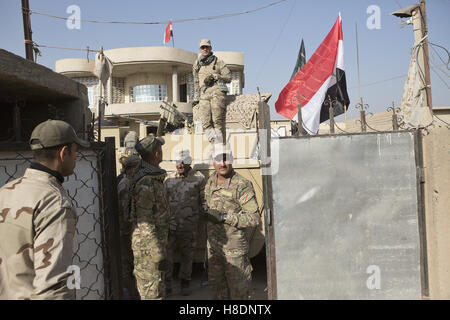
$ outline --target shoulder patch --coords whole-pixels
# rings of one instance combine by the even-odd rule
[[[240,204],[243,205],[249,201],[252,197],[253,196],[249,193],[244,193],[244,194],[240,199]]]

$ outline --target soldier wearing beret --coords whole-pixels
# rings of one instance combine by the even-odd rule
[[[74,130],[68,123],[58,120],[49,120],[38,125],[31,134],[30,144],[35,160],[20,178],[8,183],[0,189],[0,299],[75,299],[75,291],[68,288],[67,282],[69,275],[66,269],[72,264],[73,250],[73,241],[76,228],[77,215],[71,201],[62,185],[65,177],[73,174],[76,163],[76,154],[78,146],[89,147],[89,142],[79,139]]]
[[[199,44],[200,50],[200,55],[193,65],[194,85],[193,114],[194,118],[194,122],[201,122],[202,130],[207,135],[209,142],[216,143],[226,141],[226,129],[225,125],[226,119],[226,112],[225,97],[228,90],[226,84],[231,82],[231,71],[226,67],[224,62],[213,54],[210,40],[206,39],[202,39]]]
[[[130,211],[131,223],[131,240],[134,259],[134,274],[139,293],[142,300],[157,299],[164,299],[166,295],[165,290],[165,276],[167,269],[167,246],[169,226],[169,208],[164,183],[167,172],[159,167],[163,155],[162,151],[163,139],[150,134],[136,144],[135,148],[142,158],[133,176],[130,189],[131,203]]]
[[[178,249],[180,260],[180,270],[179,274],[181,294],[186,296],[191,293],[190,284],[194,254],[197,239],[196,235],[198,231],[198,224],[204,197],[204,192],[205,178],[202,173],[191,168],[192,159],[188,150],[181,150],[176,160],[176,171],[170,174],[165,181],[165,185],[167,190],[171,214],[168,251],[169,262],[168,271],[166,278],[166,283],[168,290],[172,285],[173,260],[174,252]]]

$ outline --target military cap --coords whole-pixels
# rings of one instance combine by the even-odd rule
[[[233,156],[231,148],[229,144],[228,143],[225,145],[221,143],[217,143],[213,145],[212,157],[216,162],[220,162],[222,158],[219,161],[217,160],[219,156],[223,155],[227,156],[226,157],[227,162],[232,163],[233,161]]]
[[[163,138],[159,137],[157,137],[153,134],[150,134],[136,143],[135,148],[136,150],[142,157],[146,155],[154,152],[158,146],[163,145],[164,145],[165,142]]]
[[[192,162],[192,158],[191,158],[189,150],[185,149],[184,149],[180,151],[179,152],[179,153],[175,160],[178,163],[191,164]]]
[[[133,155],[137,155],[137,153],[133,146],[133,148],[125,148],[121,147],[123,148],[119,148],[118,152],[119,156],[119,162],[123,165],[125,160],[129,157]]]
[[[50,120],[45,121],[36,126],[33,131],[30,138],[30,145],[32,150],[43,149],[67,144],[71,143],[75,143],[81,146],[86,148],[90,146],[89,142],[81,139],[76,135],[75,131],[71,125],[61,120]]]
[[[133,167],[138,165],[140,160],[140,157],[137,155],[131,155],[124,160],[123,165],[124,168]]]
[[[206,39],[202,39],[201,41],[200,39],[199,47],[206,46],[207,46],[211,47],[211,43],[210,40]]]

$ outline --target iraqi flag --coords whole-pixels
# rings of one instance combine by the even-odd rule
[[[170,20],[169,23],[166,28],[165,30],[164,43],[164,44],[169,42],[171,38],[172,37],[173,37],[172,23]]]
[[[317,133],[319,128],[320,123],[329,119],[329,106],[323,102],[329,97],[337,102],[333,104],[334,116],[344,113],[350,102],[348,96],[346,86],[346,80],[344,68],[344,49],[343,44],[342,21],[340,13],[334,25],[334,26],[319,47],[303,67],[291,80],[284,88],[281,92],[275,106],[278,113],[289,119],[297,119],[297,114],[298,94],[300,98],[303,126],[308,133],[312,135]]]

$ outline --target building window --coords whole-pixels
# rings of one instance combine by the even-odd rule
[[[95,99],[97,98],[96,93],[96,87],[92,86],[91,87],[87,87],[88,91],[89,107],[93,108],[94,107],[96,106]]]
[[[179,86],[179,90],[180,102],[187,102],[187,84],[185,83],[180,85]]]
[[[88,90],[89,107],[92,108],[97,107],[97,103],[99,91],[99,80],[95,77],[76,77],[72,79],[86,86]],[[104,92],[105,97],[107,93],[108,92]]]
[[[194,97],[194,78],[192,73],[187,73],[185,77],[186,79],[185,81],[187,85],[187,89],[188,101],[192,101]]]
[[[112,80],[112,103],[124,103],[125,99],[125,78],[121,78],[113,77]]]
[[[238,95],[242,94],[241,81],[241,76],[240,71],[232,71],[231,74],[232,78],[231,82],[226,84],[228,89],[228,95]]]
[[[166,85],[138,85],[140,86],[135,86],[130,89],[131,93],[132,102],[145,102],[162,101],[166,98],[167,94]]]

